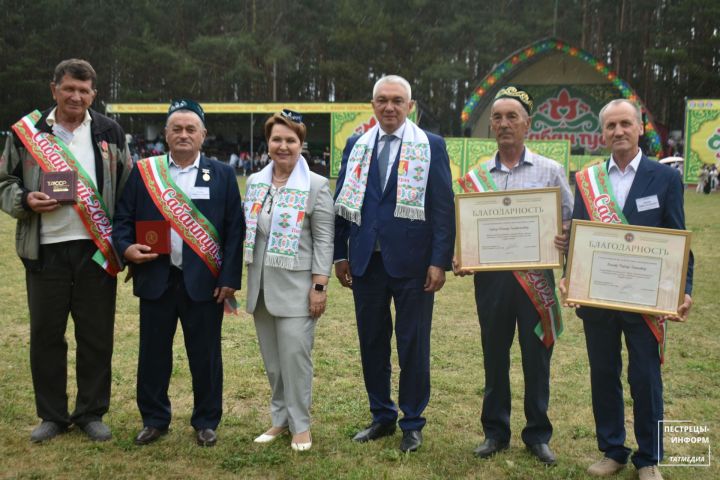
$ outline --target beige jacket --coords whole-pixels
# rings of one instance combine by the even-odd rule
[[[329,276],[332,268],[334,229],[334,216],[333,201],[328,182],[326,178],[311,172],[311,181],[306,210],[306,216],[303,224],[298,255],[298,263],[293,270],[264,266],[267,238],[258,229],[252,263],[247,265],[247,313],[253,313],[256,307],[259,294],[262,289],[266,306],[271,315],[283,317],[309,316],[309,295],[312,284],[312,275],[317,274]]]

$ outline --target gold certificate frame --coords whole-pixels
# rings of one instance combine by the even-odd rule
[[[562,226],[560,188],[556,187],[548,188],[456,194],[455,198],[457,231],[456,240],[456,258],[460,268],[471,271],[523,270],[561,268],[562,255],[554,245],[554,237],[560,234]]]
[[[572,225],[566,276],[568,280],[567,303],[654,315],[677,315],[677,307],[683,303],[690,247],[691,231],[575,220]]]

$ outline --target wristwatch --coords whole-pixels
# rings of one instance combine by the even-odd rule
[[[328,285],[318,284],[320,283],[315,283],[313,284],[313,288],[315,291],[322,292],[326,292],[328,289]]]

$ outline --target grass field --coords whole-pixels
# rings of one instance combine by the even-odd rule
[[[152,446],[136,447],[131,440],[142,425],[134,400],[138,341],[138,302],[127,283],[119,286],[111,409],[105,418],[114,432],[111,442],[92,443],[77,429],[39,446],[30,443],[29,434],[37,422],[29,365],[29,326],[23,268],[14,251],[14,221],[0,214],[0,241],[4,246],[0,258],[0,478],[222,478],[503,479],[586,478],[585,468],[598,458],[590,399],[588,365],[581,323],[569,309],[564,312],[566,331],[555,348],[552,367],[550,416],[556,429],[551,444],[559,459],[556,468],[543,468],[526,453],[519,435],[523,425],[522,400],[523,382],[517,341],[512,350],[513,434],[510,450],[489,460],[476,460],[471,451],[483,438],[479,419],[482,400],[483,372],[479,330],[470,279],[450,278],[436,299],[432,336],[432,397],[426,412],[425,442],[420,452],[405,456],[398,451],[400,435],[361,445],[351,442],[352,435],[370,420],[362,378],[351,294],[332,279],[327,313],[319,321],[314,352],[315,371],[313,417],[313,449],[305,454],[292,453],[288,438],[262,447],[251,440],[269,426],[269,391],[251,319],[246,313],[225,318],[223,336],[225,375],[224,412],[216,448],[196,447],[189,421],[192,403],[191,383],[180,328],[175,343],[175,360],[170,392],[174,414],[170,434]],[[720,369],[720,300],[720,195],[709,196],[686,193],[686,213],[696,259],[694,305],[688,324],[670,324],[666,366],[664,372],[666,419],[687,420],[710,426],[710,446],[719,445]],[[720,479],[720,468],[712,467],[663,468],[664,477],[671,479]],[[67,337],[70,344],[69,397],[75,398],[73,325],[69,322]],[[625,384],[629,446],[634,446],[629,388]],[[638,474],[630,467],[614,478],[633,479]],[[674,451],[666,444],[666,456]]]

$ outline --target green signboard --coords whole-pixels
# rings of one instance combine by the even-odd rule
[[[684,177],[685,183],[698,183],[698,174],[705,164],[715,164],[720,163],[720,99],[693,99],[687,101],[686,108]]]

